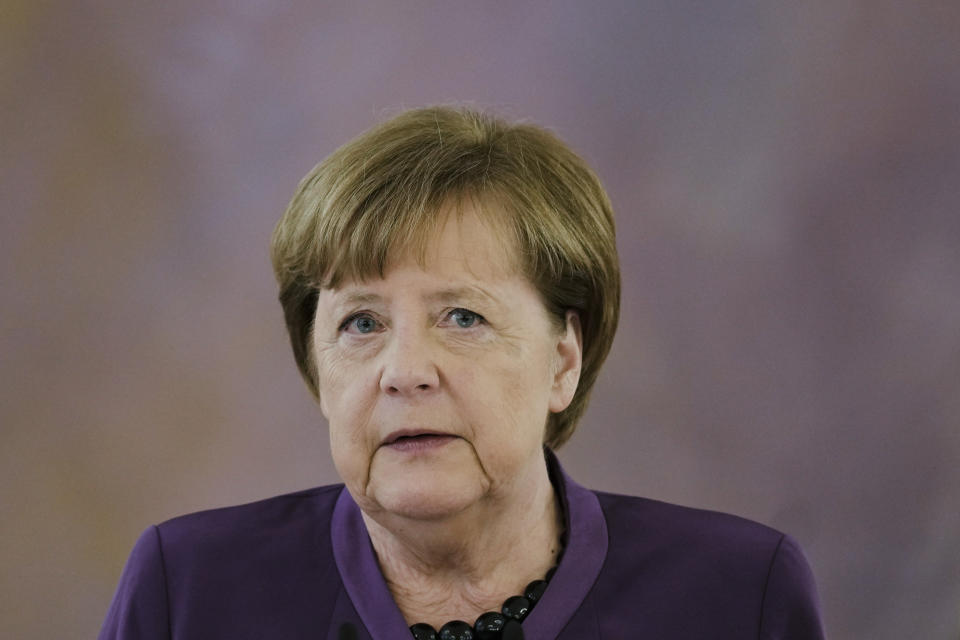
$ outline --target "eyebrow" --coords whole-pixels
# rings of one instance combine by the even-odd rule
[[[372,303],[381,301],[383,298],[378,294],[358,292],[354,292],[342,298],[337,300],[337,306],[352,306]]]
[[[436,291],[424,296],[424,300],[431,302],[443,302],[447,303],[463,301],[474,302],[484,302],[496,304],[497,300],[491,295],[478,287],[472,286],[463,286]],[[346,295],[338,301],[337,306],[341,307],[361,305],[383,302],[385,298],[379,294],[360,291],[356,291]]]

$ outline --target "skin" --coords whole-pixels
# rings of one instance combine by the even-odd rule
[[[362,511],[385,578],[407,622],[428,622],[438,627],[450,619],[474,620],[482,611],[493,610],[555,564],[561,530],[560,515],[541,451],[547,415],[564,409],[572,400],[580,374],[582,350],[579,318],[568,311],[562,330],[549,316],[536,289],[515,268],[514,250],[483,219],[475,205],[463,204],[460,216],[444,210],[446,222],[430,241],[423,261],[405,254],[389,262],[383,278],[347,282],[320,292],[314,326],[313,343],[322,411],[329,423],[332,453],[337,470]],[[432,433],[440,437],[390,441],[399,429],[410,435]]]

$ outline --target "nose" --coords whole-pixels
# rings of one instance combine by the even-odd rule
[[[403,331],[395,331],[390,338],[390,343],[383,353],[384,358],[380,381],[381,391],[389,396],[404,397],[416,397],[427,395],[439,387],[439,374],[428,337],[423,330],[410,328]]]

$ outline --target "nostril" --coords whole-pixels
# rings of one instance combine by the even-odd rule
[[[379,386],[382,393],[393,396],[400,396],[408,394],[427,394],[438,386],[439,381],[437,372],[431,369],[432,365],[427,365],[422,366],[406,367],[389,365],[380,373]]]

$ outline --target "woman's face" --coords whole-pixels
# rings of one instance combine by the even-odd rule
[[[410,256],[390,263],[383,279],[344,282],[319,294],[313,337],[321,407],[329,423],[333,460],[348,489],[366,513],[384,512],[420,519],[439,518],[459,512],[479,502],[520,491],[543,470],[542,445],[547,414],[565,409],[573,397],[579,375],[581,356],[579,321],[574,313],[569,313],[563,331],[549,317],[534,286],[513,270],[512,249],[465,204],[462,217],[446,214],[447,222],[429,244],[423,266]]]

